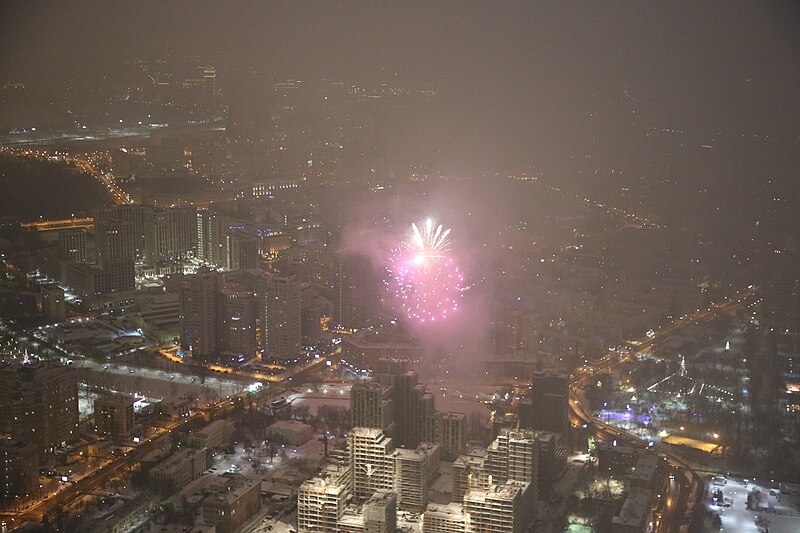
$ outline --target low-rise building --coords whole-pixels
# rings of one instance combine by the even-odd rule
[[[150,531],[155,527],[153,523],[156,517],[155,513],[148,512],[155,504],[158,501],[149,497],[146,501],[141,501],[137,499],[132,501],[119,501],[113,507],[113,513],[107,520],[114,524],[109,528],[97,528],[99,533],[146,533]]]
[[[381,335],[365,331],[352,335],[347,335],[342,338],[342,358],[360,367],[369,368],[381,359],[390,359],[394,358],[412,361],[419,361],[422,355],[422,350],[420,346],[404,339],[388,338],[388,335]]]
[[[661,458],[653,454],[642,454],[639,458],[630,477],[630,483],[631,487],[643,489],[652,490],[656,488],[658,476],[659,478],[660,469],[664,462]]]
[[[313,427],[298,421],[288,420],[280,420],[267,427],[266,432],[266,438],[271,441],[278,443],[289,444],[295,446],[301,445],[310,440],[313,435]]]
[[[252,479],[236,474],[225,474],[217,477],[216,481],[207,488],[211,493],[203,502],[202,511],[203,521],[216,526],[217,533],[235,533],[259,511],[261,507],[260,489],[261,485],[261,479]]]
[[[205,450],[195,449],[186,449],[178,452],[149,471],[148,476],[151,489],[163,495],[172,494],[185,485],[201,476],[207,467],[207,456]]]
[[[234,430],[234,425],[231,421],[220,419],[212,422],[201,429],[188,435],[187,443],[189,447],[198,448],[215,448],[224,446],[230,443]]]
[[[198,524],[194,526],[188,526],[181,524],[153,524],[147,532],[148,533],[217,533],[217,529],[214,525],[202,524]]]
[[[96,430],[99,435],[110,436],[116,441],[124,441],[132,436],[134,421],[134,401],[131,397],[119,394],[102,396],[94,400],[94,418]]]
[[[161,402],[159,405],[159,412],[164,415],[169,416],[171,419],[176,420],[190,416],[191,410],[194,406],[194,402],[188,399],[180,399],[169,402]]]
[[[599,470],[604,473],[611,473],[621,475],[626,475],[630,473],[639,459],[639,452],[635,449],[629,446],[623,445],[615,445],[616,441],[610,444],[601,442],[597,444],[596,449],[598,460]]]
[[[640,533],[644,531],[652,530],[651,491],[647,490],[636,490],[629,493],[618,515],[612,518],[612,533]]]

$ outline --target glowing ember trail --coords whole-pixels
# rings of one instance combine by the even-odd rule
[[[429,219],[420,225],[412,224],[411,239],[392,251],[388,267],[389,277],[386,281],[388,287],[402,307],[408,318],[422,322],[441,320],[457,310],[463,289],[463,276],[453,259],[446,254],[450,248],[448,237],[451,231]]]

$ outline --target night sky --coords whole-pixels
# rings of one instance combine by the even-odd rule
[[[455,172],[532,165],[538,170],[554,173],[566,171],[565,163],[586,153],[611,161],[620,146],[606,146],[607,139],[650,129],[676,128],[692,136],[691,142],[708,143],[720,132],[730,136],[759,134],[796,145],[800,136],[800,113],[796,98],[800,77],[800,6],[792,2],[628,2],[624,3],[540,2],[230,2],[11,2],[0,6],[0,79],[46,85],[90,78],[111,69],[124,58],[178,54],[224,56],[231,73],[227,81],[234,85],[247,84],[247,73],[256,68],[280,77],[327,77],[363,83],[391,82],[436,87],[441,97],[436,109],[425,113],[417,135],[434,145],[441,168]]]

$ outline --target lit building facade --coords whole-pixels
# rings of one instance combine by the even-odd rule
[[[492,484],[488,490],[471,490],[465,495],[463,509],[467,518],[466,523],[468,532],[492,533],[524,533],[530,525],[535,515],[534,510],[535,498],[528,482],[508,481],[502,484]]]
[[[394,450],[394,445],[391,438],[387,437],[381,430],[373,428],[361,428],[357,427],[352,429],[349,436],[350,464],[352,469],[353,491],[354,498],[358,501],[367,501],[377,490],[390,490],[395,487],[394,478],[394,461],[391,455]]]
[[[298,533],[338,533],[338,520],[343,515],[351,492],[350,487],[351,482],[349,469],[336,467],[331,465],[319,476],[306,481],[301,485],[298,494]]]
[[[391,456],[394,460],[394,486],[398,499],[398,508],[405,511],[424,512],[428,502],[428,488],[439,466],[439,445],[424,443],[415,449],[396,449]]]

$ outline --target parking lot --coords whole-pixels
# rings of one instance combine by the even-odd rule
[[[721,531],[732,533],[757,533],[767,530],[771,533],[797,533],[800,529],[800,516],[791,516],[778,514],[778,512],[791,512],[777,496],[777,490],[771,493],[769,489],[753,482],[746,483],[731,479],[725,480],[717,479],[710,482],[708,488],[708,494],[717,489],[722,490],[723,500],[717,504],[712,501],[709,507],[711,511],[719,513],[722,523]],[[767,500],[763,501],[767,506],[776,510],[777,512],[758,512],[747,509],[747,496],[753,489],[760,491]],[[756,522],[760,516],[761,530]]]

